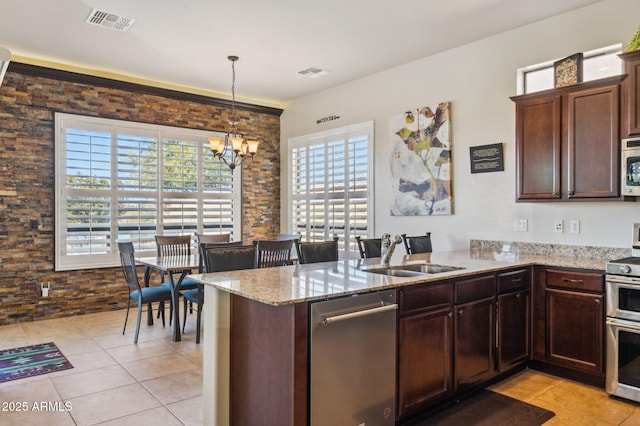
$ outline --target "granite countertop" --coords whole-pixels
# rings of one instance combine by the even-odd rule
[[[195,280],[224,291],[274,306],[305,302],[352,294],[381,290],[434,281],[508,269],[520,266],[540,265],[577,268],[603,271],[608,258],[589,258],[573,256],[560,256],[549,254],[527,254],[512,252],[501,252],[474,248],[467,250],[410,255],[394,256],[389,266],[430,263],[465,268],[447,272],[410,277],[395,277],[365,271],[381,267],[379,258],[367,259],[356,259],[300,265],[189,275]]]

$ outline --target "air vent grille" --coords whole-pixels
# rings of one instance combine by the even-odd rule
[[[124,17],[103,11],[94,8],[85,22],[91,24],[99,26],[124,32],[134,24],[136,19]]]
[[[329,74],[329,70],[322,69],[315,67],[309,67],[309,68],[299,71],[298,74],[309,77],[310,78],[318,78],[325,75]]]

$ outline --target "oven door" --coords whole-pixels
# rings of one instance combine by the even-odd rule
[[[616,275],[606,275],[606,316],[611,317],[625,319],[640,322],[640,278]]]
[[[640,401],[640,323],[612,318],[607,318],[606,359],[606,389],[607,393],[635,401]]]

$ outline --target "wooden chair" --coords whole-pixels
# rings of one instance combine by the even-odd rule
[[[331,241],[296,243],[299,261],[301,264],[323,262],[334,261],[338,261],[338,238],[336,235]]]
[[[137,343],[138,339],[141,320],[142,308],[144,304],[150,304],[154,302],[159,302],[159,313],[162,317],[163,328],[165,325],[164,304],[165,300],[171,303],[172,299],[171,291],[168,287],[164,286],[141,287],[137,274],[134,253],[133,243],[129,242],[117,242],[122,268],[129,290],[129,294],[123,334],[125,333],[131,301],[135,301],[138,305],[135,336],[134,337],[134,343]]]
[[[244,269],[254,269],[256,266],[256,249],[254,245],[241,245],[241,242],[232,242],[228,243],[218,243],[210,244],[202,243],[199,245],[200,255],[203,260],[203,272],[217,272]],[[192,289],[182,292],[184,303],[183,334],[185,329],[186,319],[187,303],[197,304],[196,327],[196,344],[200,344],[202,310],[204,299],[204,287],[200,283],[196,289]]]
[[[364,259],[364,258],[381,257],[381,239],[368,239],[357,236],[355,238],[357,243],[361,258]]]
[[[431,233],[427,232],[424,236],[414,236],[410,237],[405,234],[401,235],[404,243],[406,254],[427,253],[431,253],[432,251],[431,236],[430,238]]]
[[[257,258],[257,267],[260,268],[280,266],[288,265],[292,264],[291,256],[292,246],[291,240],[257,240],[252,243],[256,246]]]
[[[187,256],[191,255],[191,236],[189,235],[161,236],[156,234],[155,238],[157,249],[157,257],[172,256]],[[180,290],[196,289],[199,286],[197,282],[185,276],[181,284]],[[163,273],[161,279],[162,285],[170,289],[170,283],[166,281]],[[171,325],[173,309],[170,315],[170,323]]]
[[[231,242],[231,233],[217,234],[201,234],[195,233],[196,240],[196,244],[207,243],[222,243]]]

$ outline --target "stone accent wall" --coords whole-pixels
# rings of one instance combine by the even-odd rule
[[[127,290],[120,268],[59,272],[54,271],[54,114],[60,112],[205,130],[226,130],[231,108],[191,101],[128,91],[13,72],[10,67],[0,87],[0,325],[125,308],[127,300]],[[280,215],[280,157],[279,152],[280,118],[276,115],[237,109],[241,131],[260,140],[259,154],[252,160],[246,160],[242,168],[242,201],[243,239],[272,238],[279,231]],[[39,282],[51,282],[50,297],[40,297]]]

